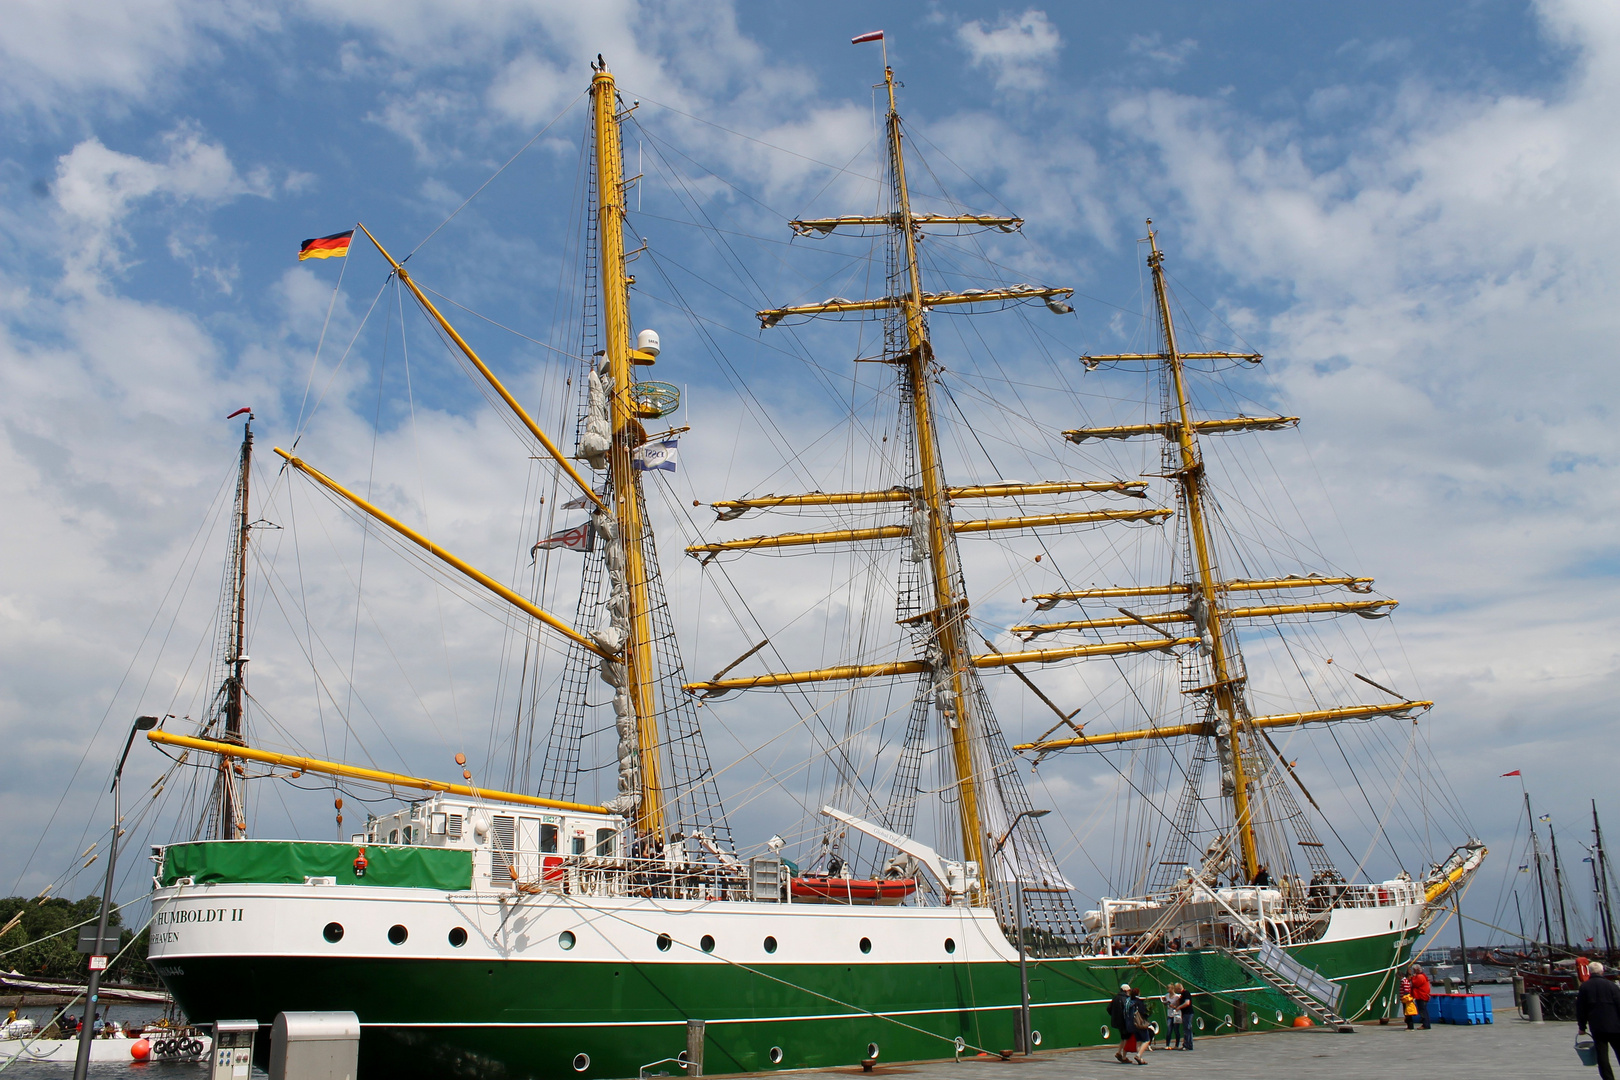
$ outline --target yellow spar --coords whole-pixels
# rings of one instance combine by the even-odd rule
[[[276,447],[274,451],[292,467],[346,500],[364,512],[459,571],[491,592],[602,658],[611,658],[616,655],[604,649],[594,641],[527,599],[449,552],[283,449]]]
[[[549,799],[517,793],[478,788],[360,767],[301,756],[277,753],[235,744],[168,733],[162,730],[152,730],[146,735],[150,742],[230,757],[388,786],[440,792],[474,798],[548,808],[557,810],[601,814],[611,813],[606,807]]]

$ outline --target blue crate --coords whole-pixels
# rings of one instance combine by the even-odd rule
[[[1488,994],[1455,994],[1441,993],[1432,996],[1429,1005],[1430,1017],[1433,1022],[1464,1025],[1494,1024],[1492,1000]]]

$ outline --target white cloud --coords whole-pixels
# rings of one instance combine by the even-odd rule
[[[147,99],[157,88],[173,86],[177,74],[194,64],[216,60],[220,54],[215,40],[271,30],[278,24],[274,6],[242,0],[120,0],[114,4],[92,0],[10,0],[0,22],[0,106],[70,114],[92,98],[114,109]]]
[[[1186,37],[1166,46],[1159,31],[1147,34],[1137,34],[1132,36],[1127,45],[1127,54],[1141,56],[1158,62],[1168,74],[1179,71],[1198,47],[1196,40]]]
[[[971,63],[990,72],[997,88],[1005,90],[1032,90],[1044,85],[1061,48],[1063,39],[1044,11],[1031,8],[1018,15],[1003,16],[991,29],[978,19],[957,28],[957,42],[967,51]]]
[[[260,173],[247,178],[239,174],[222,145],[206,141],[200,130],[184,124],[163,137],[167,160],[149,160],[109,149],[96,138],[83,140],[59,161],[52,191],[69,243],[67,284],[83,290],[105,273],[116,272],[122,265],[123,222],[137,202],[160,196],[173,204],[197,203],[208,207],[246,194],[269,195],[269,181]],[[194,219],[175,231],[170,246],[177,257],[188,258],[198,253],[208,236]]]

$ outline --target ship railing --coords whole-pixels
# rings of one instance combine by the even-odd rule
[[[748,884],[743,867],[717,862],[696,862],[676,863],[656,858],[641,859],[585,855],[516,852],[508,864],[504,852],[494,882],[499,883],[507,864],[518,870],[514,885],[520,892],[597,897],[623,897],[638,896],[665,899],[723,901],[748,899]]]

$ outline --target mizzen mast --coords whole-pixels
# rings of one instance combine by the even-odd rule
[[[597,195],[596,224],[606,391],[612,437],[607,455],[615,535],[609,538],[609,576],[619,577],[624,587],[622,682],[615,687],[628,694],[639,761],[634,770],[621,762],[621,788],[640,796],[634,814],[638,836],[665,839],[666,829],[654,651],[654,635],[646,548],[648,527],[644,518],[641,485],[632,455],[645,439],[633,390],[628,291],[632,279],[626,272],[623,234],[626,206],[616,83],[604,62],[597,70],[591,84]],[[622,555],[622,573],[614,575],[612,563]]]

